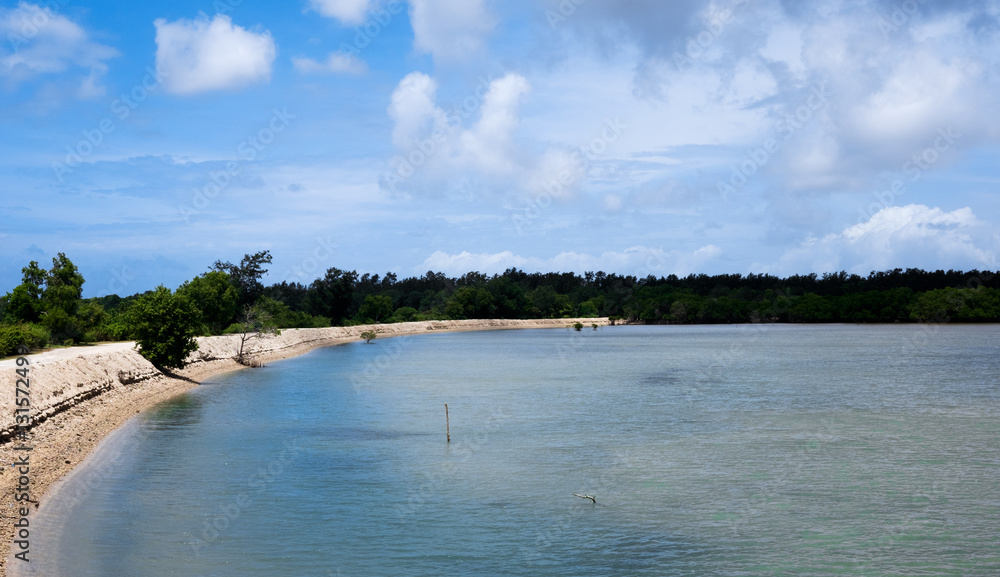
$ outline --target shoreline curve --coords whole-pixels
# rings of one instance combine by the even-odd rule
[[[0,378],[8,394],[0,395],[0,501],[0,577],[7,577],[7,564],[11,562],[15,524],[21,504],[14,497],[19,478],[13,464],[24,452],[14,450],[14,444],[30,446],[30,495],[40,502],[44,500],[49,489],[83,462],[106,436],[121,427],[137,414],[161,402],[185,393],[210,377],[246,368],[233,360],[237,339],[235,335],[198,337],[199,349],[188,357],[189,366],[172,374],[165,374],[154,367],[134,349],[134,343],[116,343],[56,350],[29,356],[31,385],[32,415],[31,440],[25,443],[13,440],[15,407],[16,365],[14,360],[0,361]],[[608,318],[572,318],[568,319],[496,319],[418,322],[304,329],[283,329],[280,335],[256,341],[253,355],[263,363],[297,356],[318,348],[358,341],[362,331],[375,330],[379,337],[403,336],[430,333],[511,329],[564,328],[576,323],[608,325]]]

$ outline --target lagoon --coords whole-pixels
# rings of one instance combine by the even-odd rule
[[[259,369],[229,373],[138,417],[104,441],[95,454],[48,496],[37,517],[30,566],[14,564],[15,575],[131,576],[204,575],[220,576],[627,575],[1000,575],[1000,354],[1000,326],[727,325],[723,326],[617,326],[579,332],[559,329],[430,334],[324,348]],[[449,405],[451,443],[445,439],[445,402]],[[595,504],[572,493],[595,495]]]

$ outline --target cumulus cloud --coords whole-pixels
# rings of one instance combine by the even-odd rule
[[[447,121],[445,112],[436,106],[437,83],[428,75],[419,72],[415,72],[407,75],[401,80],[392,94],[387,112],[394,121],[393,142],[398,149],[405,149],[412,147],[419,147],[419,140],[429,132],[439,134],[446,129]]]
[[[465,198],[502,198],[522,205],[528,199],[544,197],[543,202],[568,202],[611,161],[606,155],[629,126],[619,118],[602,118],[589,127],[593,132],[578,146],[571,148],[539,127],[537,118],[527,130],[522,130],[521,105],[533,91],[530,82],[520,74],[507,73],[497,78],[482,76],[456,105],[438,104],[438,82],[424,73],[414,72],[402,79],[393,93],[387,113],[394,122],[393,141],[398,153],[389,159],[387,168],[380,176],[381,189],[398,194],[440,195]]]
[[[474,57],[482,51],[484,38],[495,28],[496,20],[487,8],[484,0],[410,0],[410,16],[414,33],[414,45],[417,50],[430,54],[437,60],[448,61],[465,60]]]
[[[78,79],[78,96],[91,97],[105,93],[101,83],[107,68],[105,61],[119,55],[115,49],[92,41],[86,31],[76,23],[64,16],[37,5],[23,2],[13,9],[0,8],[0,34],[5,40],[0,46],[0,76],[6,77],[15,84],[36,76],[66,73],[75,69],[84,71],[84,76]]]
[[[516,133],[520,123],[520,100],[531,88],[525,77],[512,73],[493,79],[482,78],[470,96],[464,100],[462,108],[446,110],[437,104],[437,83],[426,74],[415,72],[403,78],[393,93],[387,112],[394,122],[393,142],[400,154],[391,161],[393,168],[388,174],[389,182],[382,184],[395,190],[416,191],[460,187],[463,181],[474,180],[479,192],[487,193],[502,189],[540,187],[544,179],[538,176],[539,172],[556,170],[567,158],[551,150],[544,151],[535,158],[516,144]]]
[[[819,238],[810,238],[785,253],[776,265],[756,268],[768,272],[786,274],[845,270],[859,274],[899,267],[920,267],[930,269],[951,269],[996,268],[999,243],[992,227],[978,219],[969,207],[948,212],[924,205],[912,204],[884,208],[865,221],[839,232]]]
[[[997,104],[993,95],[1000,86],[989,74],[991,56],[1000,48],[996,38],[985,43],[973,40],[974,34],[965,23],[973,17],[972,12],[916,15],[897,31],[884,36],[877,27],[860,23],[875,16],[869,9],[845,9],[826,18],[802,22],[802,57],[808,71],[799,82],[825,83],[830,105],[810,120],[795,140],[802,145],[789,148],[788,153],[778,158],[773,168],[796,188],[864,188],[874,176],[886,171],[898,171],[912,155],[928,147],[941,129],[951,129],[963,137],[951,146],[951,155],[979,144],[1000,128],[996,120]],[[789,114],[798,104],[793,100],[785,103],[780,113]],[[978,50],[968,50],[973,44],[982,44]]]
[[[364,73],[367,69],[367,65],[360,59],[354,55],[343,52],[334,52],[329,55],[325,61],[321,62],[305,57],[292,57],[293,66],[300,72],[306,74],[325,74],[329,73],[348,74],[359,74]]]
[[[547,272],[556,271],[581,273],[600,270],[644,277],[648,275],[665,276],[670,274],[685,275],[702,270],[705,264],[719,257],[723,251],[714,245],[706,245],[692,252],[670,251],[642,246],[631,247],[621,251],[606,251],[598,255],[567,251],[548,258],[519,256],[510,251],[495,253],[471,253],[466,251],[456,254],[436,251],[426,259],[418,269],[439,271],[455,276],[474,271],[489,274],[501,273],[508,268],[514,267],[532,272]]]
[[[509,74],[492,82],[488,91],[484,97],[479,121],[469,130],[462,133],[461,142],[463,153],[482,170],[494,173],[508,173],[517,168],[513,156],[512,146],[513,134],[520,122],[519,109],[519,98],[528,92],[529,86],[525,78],[515,74]]]
[[[233,24],[228,16],[219,14],[210,20],[203,14],[193,21],[182,19],[172,23],[160,18],[154,22],[156,29],[156,68],[167,90],[173,93],[186,95],[210,91],[238,88],[250,84],[269,81],[273,62],[276,56],[276,48],[269,31],[253,32]]]
[[[1000,78],[993,72],[1000,63],[1000,15],[991,2],[855,2],[836,0],[814,3],[683,0],[667,3],[650,0],[619,2],[593,0],[577,7],[552,26],[573,50],[582,42],[609,54],[632,50],[639,51],[633,81],[638,97],[669,102],[671,96],[710,80],[716,85],[702,107],[723,114],[735,106],[764,112],[754,133],[734,130],[717,141],[738,151],[774,136],[785,145],[763,172],[791,190],[863,189],[880,173],[899,170],[909,157],[927,147],[937,131],[950,127],[964,136],[951,151],[958,154],[1000,135],[1000,104],[994,96],[1000,89]],[[830,99],[802,121],[794,119],[814,88],[823,85]],[[548,0],[546,8],[557,13],[569,4]]]
[[[346,25],[358,25],[363,23],[370,6],[370,0],[309,0],[310,7],[326,17],[335,18],[339,20]]]

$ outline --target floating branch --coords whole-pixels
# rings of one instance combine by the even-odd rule
[[[448,411],[448,406],[446,402],[445,404],[446,418],[446,428],[447,442],[450,443],[450,425]]]
[[[595,504],[596,504],[596,496],[586,495],[582,495],[574,493],[575,494],[572,495],[580,498],[589,499]]]

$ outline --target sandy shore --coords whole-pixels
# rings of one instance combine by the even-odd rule
[[[18,510],[26,504],[14,501],[20,474],[13,464],[25,455],[29,455],[30,469],[28,474],[31,499],[41,502],[50,486],[81,463],[103,438],[137,414],[158,403],[184,393],[211,376],[244,368],[231,359],[236,349],[236,336],[199,337],[199,349],[189,357],[189,366],[173,375],[161,373],[133,349],[133,343],[117,343],[57,350],[29,356],[31,415],[34,423],[27,442],[13,438],[17,380],[15,360],[0,361],[0,380],[5,384],[0,399],[0,495],[0,538],[3,544],[0,566],[0,577],[5,577],[14,538],[14,525],[20,517]],[[286,329],[281,335],[254,342],[255,356],[264,362],[296,356],[317,348],[356,341],[363,330],[374,330],[382,337],[445,332],[529,328],[562,328],[575,323],[608,325],[607,318],[592,319],[494,320],[437,321],[313,329]],[[16,450],[22,446],[32,447],[31,451]],[[29,505],[31,512],[39,505]]]

